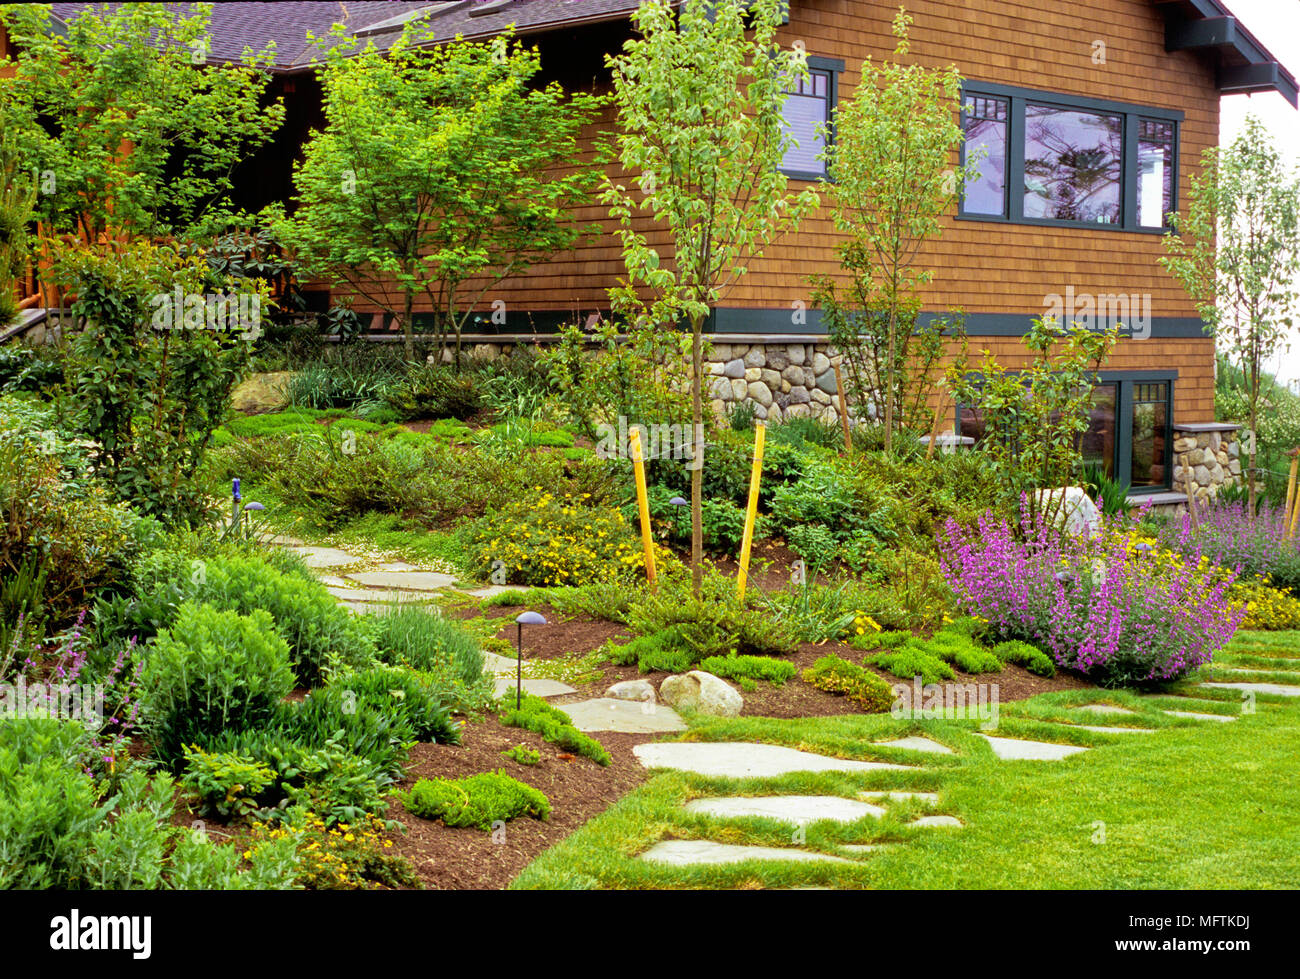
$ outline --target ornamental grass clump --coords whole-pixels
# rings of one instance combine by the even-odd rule
[[[1018,528],[987,513],[974,527],[962,527],[950,520],[941,539],[943,571],[964,610],[987,620],[996,638],[1027,640],[1049,654],[1058,666],[1075,670],[1106,686],[1171,682],[1205,664],[1229,641],[1245,614],[1245,607],[1227,594],[1235,578],[1199,554],[1179,555],[1136,541],[1132,527],[1122,520],[1108,523],[1097,537],[1060,536],[1043,521],[1026,518]]]

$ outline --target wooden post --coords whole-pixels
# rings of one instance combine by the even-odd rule
[[[935,411],[930,434],[930,441],[927,448],[926,457],[927,462],[933,458],[939,428],[946,405],[946,393],[940,392],[938,404]]]
[[[1284,511],[1286,523],[1284,530],[1287,538],[1293,537],[1295,532],[1296,494],[1297,471],[1300,464],[1300,448],[1294,448],[1287,453],[1291,459],[1287,489],[1286,503]],[[1254,477],[1248,475],[1248,479]]]
[[[656,576],[652,536],[642,447],[639,428],[633,427],[630,433],[631,450],[633,458],[634,469],[643,545],[643,551],[648,583],[653,590],[656,584]]]
[[[1193,487],[1192,473],[1193,467],[1189,464],[1184,464],[1184,476],[1188,501],[1188,510],[1193,529],[1199,530],[1199,518],[1196,509],[1196,502]]]
[[[853,449],[848,414],[847,394],[843,380],[840,359],[836,359],[834,366],[838,394],[840,398],[840,418],[844,437],[846,454],[852,454]]]
[[[754,454],[751,473],[751,481],[744,526],[737,582],[737,598],[743,601],[745,592],[750,554],[758,504],[765,436],[765,424],[758,422],[755,426],[755,439]]]

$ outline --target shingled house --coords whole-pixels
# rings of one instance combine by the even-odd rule
[[[910,0],[913,58],[929,66],[955,64],[965,80],[963,118],[968,145],[983,148],[982,177],[920,260],[936,271],[924,297],[927,310],[963,309],[973,350],[987,349],[1009,367],[1020,357],[1019,337],[1036,314],[1126,325],[1096,392],[1087,452],[1138,491],[1172,503],[1185,485],[1183,466],[1205,489],[1240,472],[1232,427],[1213,424],[1214,348],[1183,289],[1158,266],[1165,215],[1180,208],[1180,186],[1218,136],[1221,94],[1275,91],[1296,105],[1297,82],[1218,0],[1095,0],[1085,3],[1020,0]],[[283,97],[289,114],[281,135],[247,167],[241,202],[251,207],[291,195],[291,165],[311,126],[320,124],[320,94],[305,33],[323,33],[336,21],[381,46],[397,37],[411,16],[427,14],[439,40],[488,37],[509,26],[540,49],[544,74],[575,90],[600,90],[608,83],[603,59],[629,36],[635,0],[450,0],[446,2],[218,3],[213,10],[210,57],[219,61],[276,41],[273,93]],[[826,378],[825,338],[816,308],[793,316],[809,299],[808,275],[836,272],[835,233],[828,214],[821,211],[766,254],[714,312],[709,326],[719,363],[741,361],[751,373],[714,386],[716,400],[753,399],[762,417],[813,414],[834,417],[839,402]],[[787,120],[801,143],[784,161],[794,187],[826,176],[815,131],[858,83],[863,58],[890,58],[895,0],[791,0],[783,40],[806,47],[813,78],[787,102]],[[606,289],[623,271],[616,238],[605,233],[506,282],[484,298],[485,315],[497,299],[507,303],[504,326],[485,317],[470,340],[489,355],[514,343],[542,341],[556,326],[607,310]],[[1094,157],[1086,186],[1071,158],[1082,148]],[[980,420],[958,408],[952,425],[973,434]],[[612,119],[612,112],[589,128],[589,146]],[[584,221],[608,221],[598,206],[576,215]],[[68,17],[83,4],[55,3],[55,15]],[[376,313],[372,330],[387,328]]]

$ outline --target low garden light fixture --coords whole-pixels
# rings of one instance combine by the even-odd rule
[[[264,511],[266,508],[262,503],[253,501],[245,504],[244,509],[254,511]]]
[[[517,629],[517,673],[516,696],[516,709],[521,708],[522,692],[522,633],[524,625],[542,625],[547,624],[547,620],[540,613],[533,611],[525,611],[516,617]]]
[[[684,508],[690,506],[689,501],[680,496],[673,496],[669,501],[670,505],[676,508],[674,523],[674,528],[677,532],[681,537],[680,526],[680,519],[683,512]]]

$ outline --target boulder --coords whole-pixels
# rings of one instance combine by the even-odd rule
[[[663,702],[675,708],[690,708],[705,714],[720,716],[737,716],[743,706],[743,698],[734,688],[715,675],[697,670],[681,675],[670,676],[661,683],[659,695]]]
[[[836,374],[831,370],[827,370],[816,379],[816,387],[820,389],[829,395],[837,393],[838,389]]]
[[[748,395],[749,399],[764,407],[772,405],[773,396],[771,391],[767,385],[761,381],[755,381],[748,384]]]
[[[777,347],[773,347],[767,354],[767,367],[776,372],[780,372],[790,365],[791,362],[788,354],[784,349]]]
[[[1096,505],[1083,488],[1077,487],[1067,487],[1049,490],[1038,490],[1035,494],[1040,511],[1049,507],[1060,507],[1055,519],[1064,521],[1065,530],[1074,536],[1097,535],[1101,524],[1101,514]],[[1064,494],[1064,501],[1060,502],[1061,494]]]
[[[831,366],[830,358],[824,353],[820,352],[816,352],[813,357],[812,368],[815,374],[820,375],[827,371]]]
[[[749,367],[763,367],[766,363],[765,349],[763,345],[753,345],[744,356],[744,363]]]
[[[790,364],[798,366],[802,366],[805,362],[806,357],[805,348],[802,344],[792,344],[787,349],[787,354]]]
[[[643,679],[634,679],[615,683],[606,690],[606,697],[622,700],[627,700],[654,703],[656,699],[656,693],[651,682]]]
[[[285,371],[253,374],[232,391],[232,408],[236,411],[250,415],[279,411],[289,404],[288,388],[293,373]]]
[[[723,372],[725,377],[734,379],[743,378],[745,374],[745,365],[742,359],[732,359],[725,364]]]
[[[811,399],[810,394],[807,388],[802,386],[792,386],[789,391],[789,405],[808,404]]]

